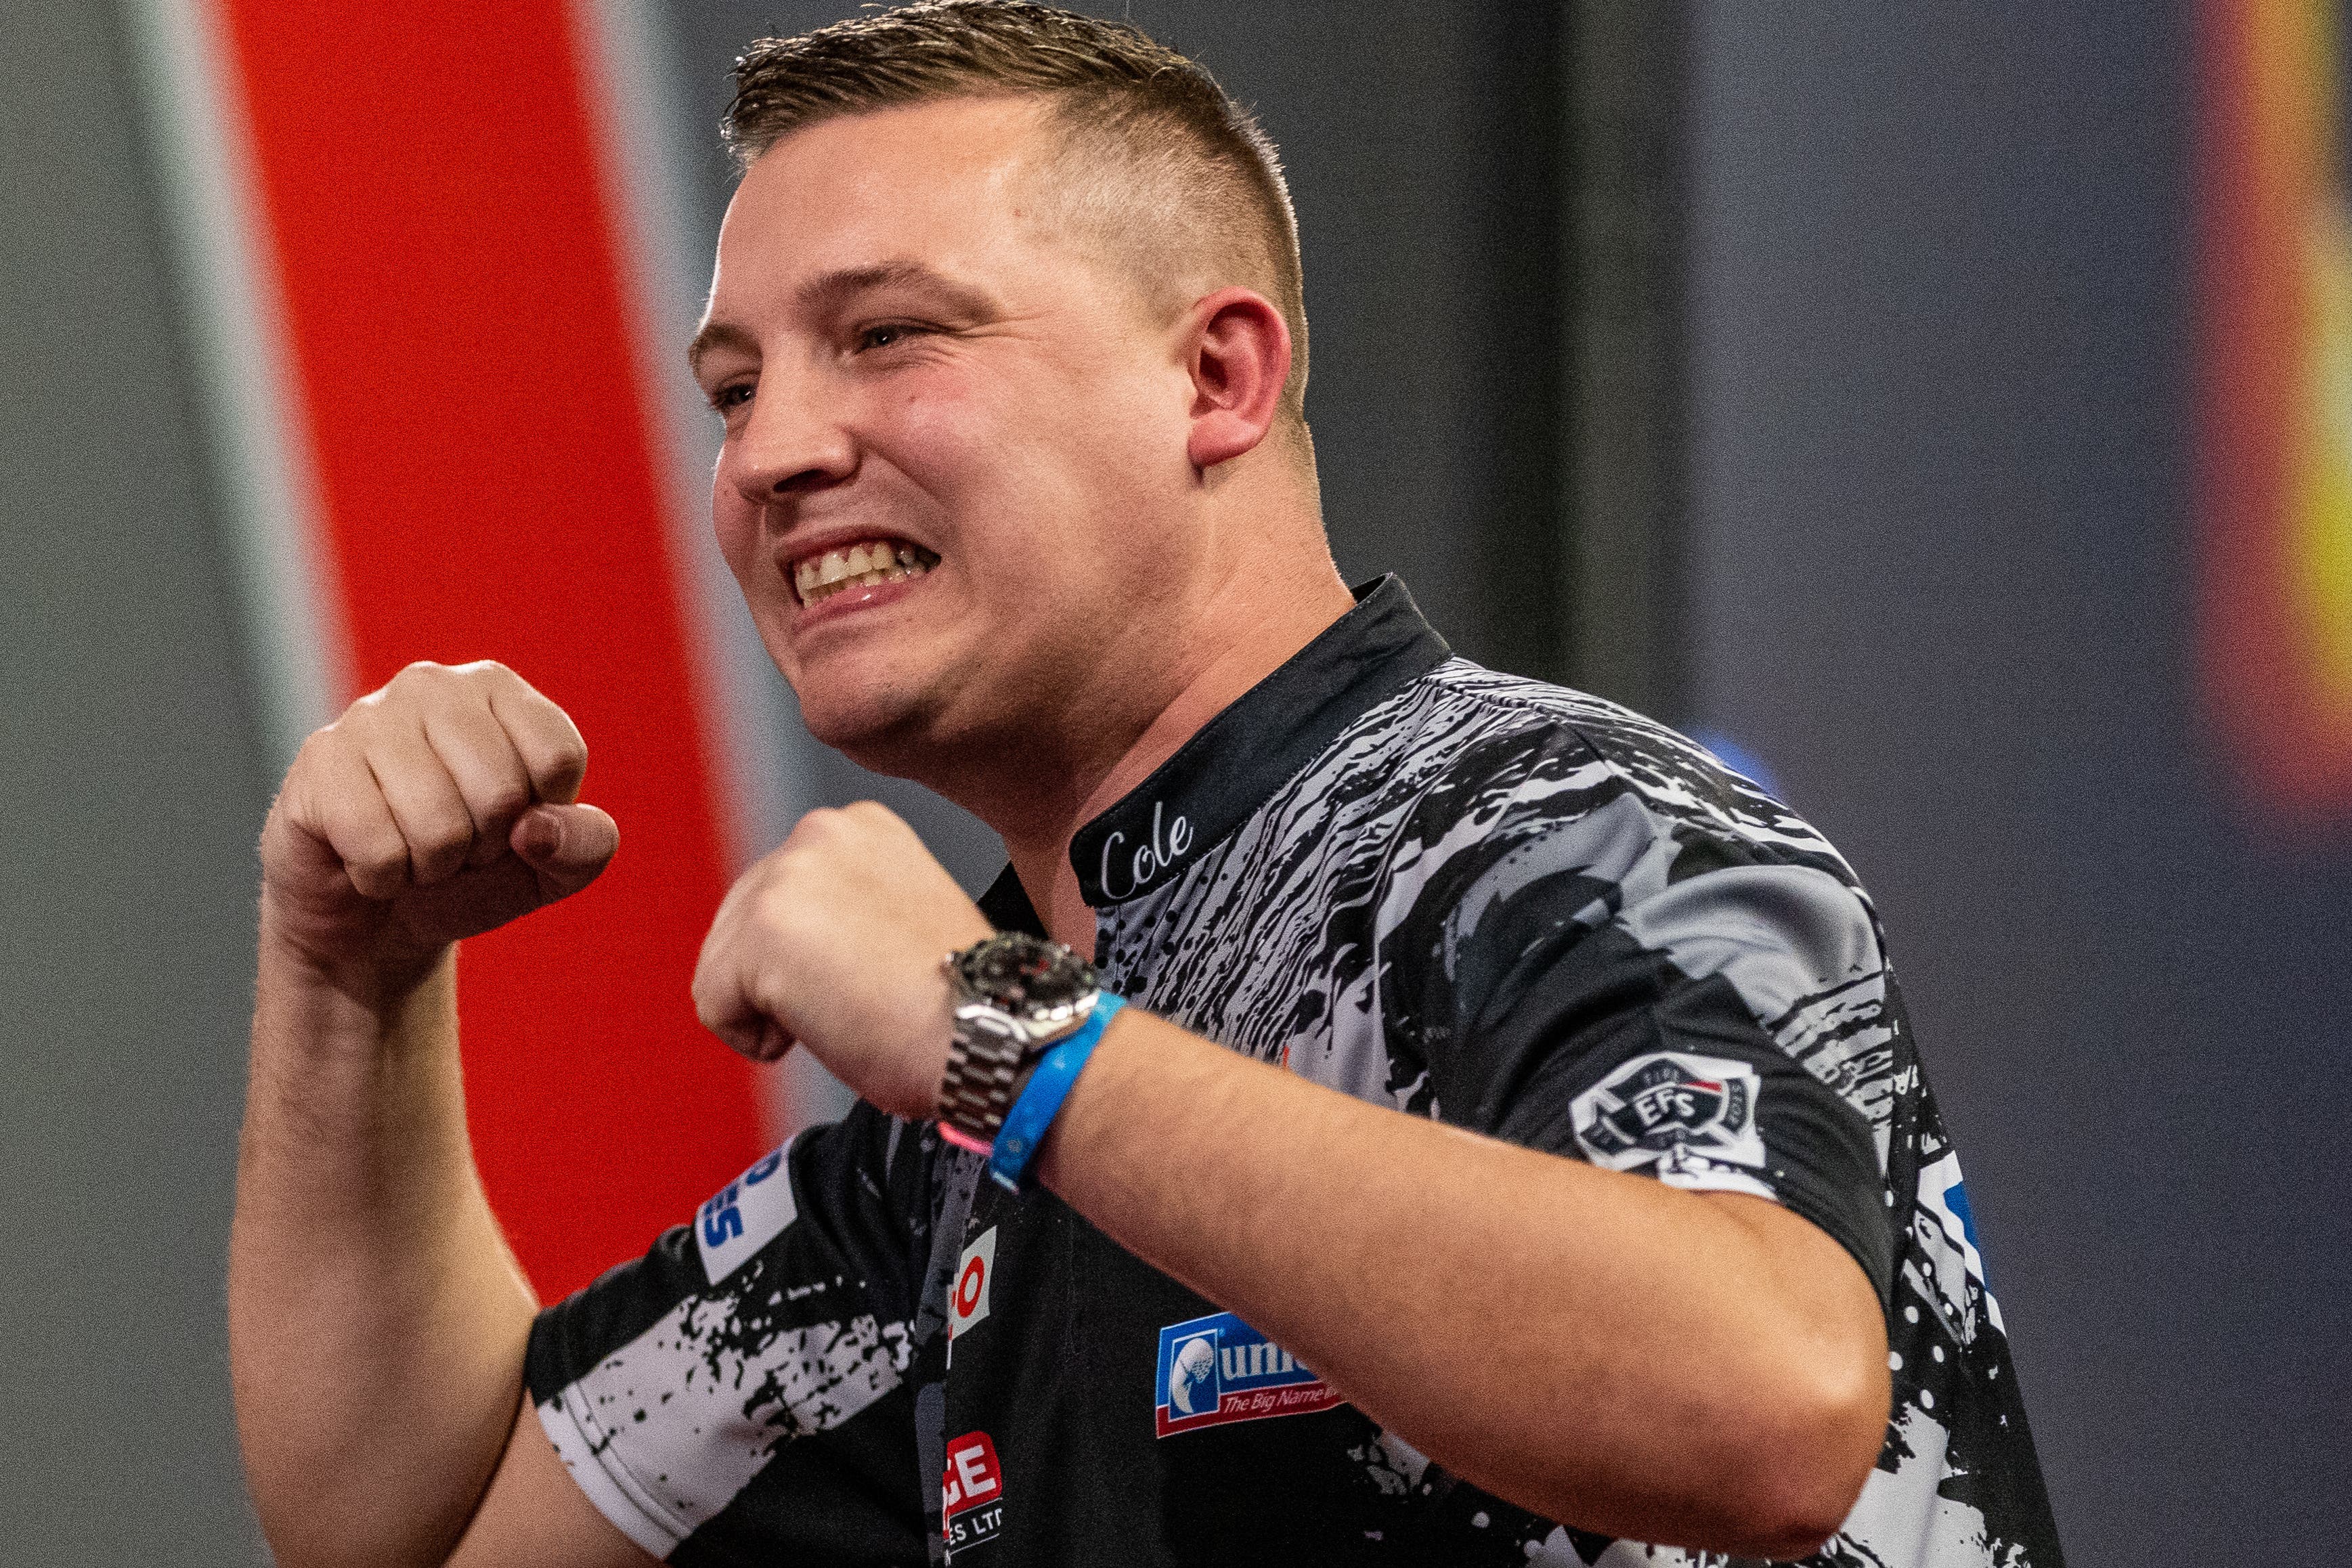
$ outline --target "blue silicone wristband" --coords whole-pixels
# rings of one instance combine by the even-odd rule
[[[1125,1005],[1121,999],[1107,992],[1099,994],[1085,1023],[1076,1032],[1049,1048],[1034,1071],[1029,1081],[1007,1112],[992,1149],[987,1169],[995,1181],[1016,1194],[1029,1190],[1026,1171],[1076,1079],[1099,1042],[1111,1019]]]

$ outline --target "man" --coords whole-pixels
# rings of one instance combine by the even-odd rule
[[[1030,5],[957,4],[881,15],[751,52],[730,125],[744,166],[692,364],[727,428],[712,498],[718,535],[767,643],[821,740],[956,798],[1003,835],[1012,867],[978,908],[880,807],[813,814],[729,895],[694,977],[701,1017],[751,1056],[808,1048],[862,1097],[853,1114],[764,1158],[644,1258],[543,1313],[505,1252],[467,1159],[456,1046],[454,944],[585,886],[616,849],[616,825],[580,798],[586,750],[565,717],[503,668],[415,667],[305,744],[265,828],[260,985],[231,1277],[234,1371],[254,1492],[281,1563],[1632,1563],[1703,1552],[1847,1563],[2058,1563],[2001,1331],[1869,910],[1843,864],[1810,828],[1682,741],[1622,710],[1454,660],[1392,580],[1351,595],[1325,550],[1303,405],[1306,328],[1290,211],[1270,146],[1201,71],[1129,30]]]

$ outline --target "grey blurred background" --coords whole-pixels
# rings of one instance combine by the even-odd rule
[[[1462,650],[1507,668],[1579,681],[1738,744],[1842,846],[1879,898],[1969,1184],[2069,1552],[2081,1564],[2316,1560],[2348,1536],[2352,1232],[2338,1172],[2352,1110],[2352,841],[2266,831],[2234,805],[2190,700],[2190,16],[2186,5],[1414,5],[1139,1],[1111,8],[1200,57],[1260,113],[1286,153],[1305,236],[1315,372],[1309,398],[1336,550],[1352,578],[1396,568]],[[247,1563],[264,1558],[239,1489],[226,1387],[220,1275],[241,1083],[256,832],[272,782],[250,689],[122,15],[103,0],[0,7],[0,1562]],[[659,8],[661,61],[700,132],[725,100],[725,66],[749,37],[828,21],[846,5],[679,4]],[[888,788],[962,876],[992,870],[993,847],[970,819]],[[780,730],[776,757],[818,800],[877,787]],[[712,142],[691,215],[708,245],[728,180]]]

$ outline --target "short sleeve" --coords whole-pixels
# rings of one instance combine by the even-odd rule
[[[1814,1066],[1833,1062],[1850,1075],[1852,1052],[1820,1050],[1825,1035],[1886,1028],[1886,976],[1874,919],[1860,892],[1826,866],[1681,824],[1663,825],[1627,796],[1614,806],[1552,823],[1523,819],[1498,836],[1499,849],[1457,889],[1445,920],[1433,925],[1418,1041],[1442,1116],[1499,1137],[1691,1189],[1746,1193],[1779,1203],[1826,1230],[1856,1259],[1884,1302],[1890,1297],[1895,1250],[1880,1146],[1869,1116]]]
[[[928,1558],[908,1371],[929,1196],[925,1154],[903,1125],[860,1103],[842,1123],[810,1130],[755,1163],[651,1248],[541,1315],[531,1331],[525,1376],[541,1424],[568,1468],[600,1512],[649,1553],[680,1564],[788,1562],[835,1564],[922,1563]]]

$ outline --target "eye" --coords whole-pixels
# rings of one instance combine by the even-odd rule
[[[866,327],[859,331],[856,338],[856,352],[865,352],[889,347],[921,333],[927,330],[919,325],[904,322],[887,322]]]
[[[745,405],[750,402],[755,388],[755,383],[747,380],[724,384],[711,392],[707,398],[713,408],[723,415]]]

